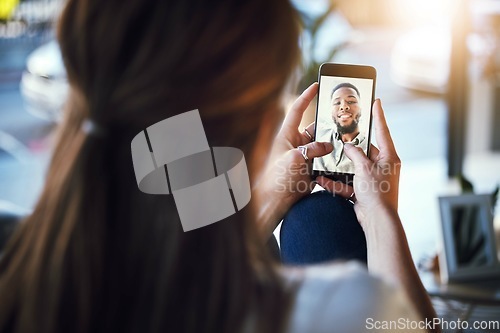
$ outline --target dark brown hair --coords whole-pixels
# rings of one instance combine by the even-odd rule
[[[33,212],[10,242],[0,265],[0,332],[239,332],[246,327],[261,332],[276,332],[283,329],[290,299],[256,234],[250,205],[229,219],[183,234],[172,196],[145,195],[138,190],[131,160],[130,144],[133,137],[147,126],[174,115],[199,108],[210,146],[230,146],[242,149],[250,165],[252,178],[265,157],[253,148],[271,141],[280,113],[280,96],[298,57],[298,22],[292,6],[285,0],[192,1],[142,0],[69,0],[60,20],[58,35],[71,90],[43,192]],[[89,134],[81,129],[85,119],[89,119],[101,130]]]
[[[343,88],[349,88],[354,90],[358,96],[359,98],[360,96],[360,94],[358,88],[352,84],[347,82],[345,82],[339,84],[332,89],[330,98],[332,99],[334,94],[338,89]]]

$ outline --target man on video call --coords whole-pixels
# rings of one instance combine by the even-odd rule
[[[334,147],[333,152],[320,158],[315,158],[315,169],[320,170],[344,173],[354,173],[354,165],[350,159],[344,154],[344,144],[349,143],[361,147],[366,153],[367,144],[367,140],[362,132],[361,134],[358,126],[361,115],[361,108],[359,103],[360,95],[359,90],[353,85],[349,83],[339,83],[332,91],[331,95],[332,119],[337,128],[325,127],[318,128],[317,141],[331,141]]]

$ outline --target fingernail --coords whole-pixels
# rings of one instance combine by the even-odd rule
[[[349,150],[353,147],[353,144],[349,143],[345,143],[344,145],[344,149]]]
[[[327,150],[333,150],[333,144],[328,142],[324,142],[326,143],[323,143],[324,148]]]

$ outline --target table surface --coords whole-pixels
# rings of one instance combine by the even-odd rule
[[[500,305],[500,279],[494,279],[466,282],[457,282],[445,284],[441,283],[438,275],[431,272],[419,272],[422,281],[429,295],[440,297],[444,299],[453,299],[478,304],[485,304]]]

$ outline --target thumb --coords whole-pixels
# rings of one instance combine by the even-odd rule
[[[307,154],[309,158],[314,158],[323,156],[333,151],[333,145],[329,142],[312,142],[305,145],[307,148]]]
[[[359,165],[371,163],[371,162],[361,148],[348,143],[347,143],[345,144],[344,145],[344,151],[348,158],[352,160],[355,165]]]

